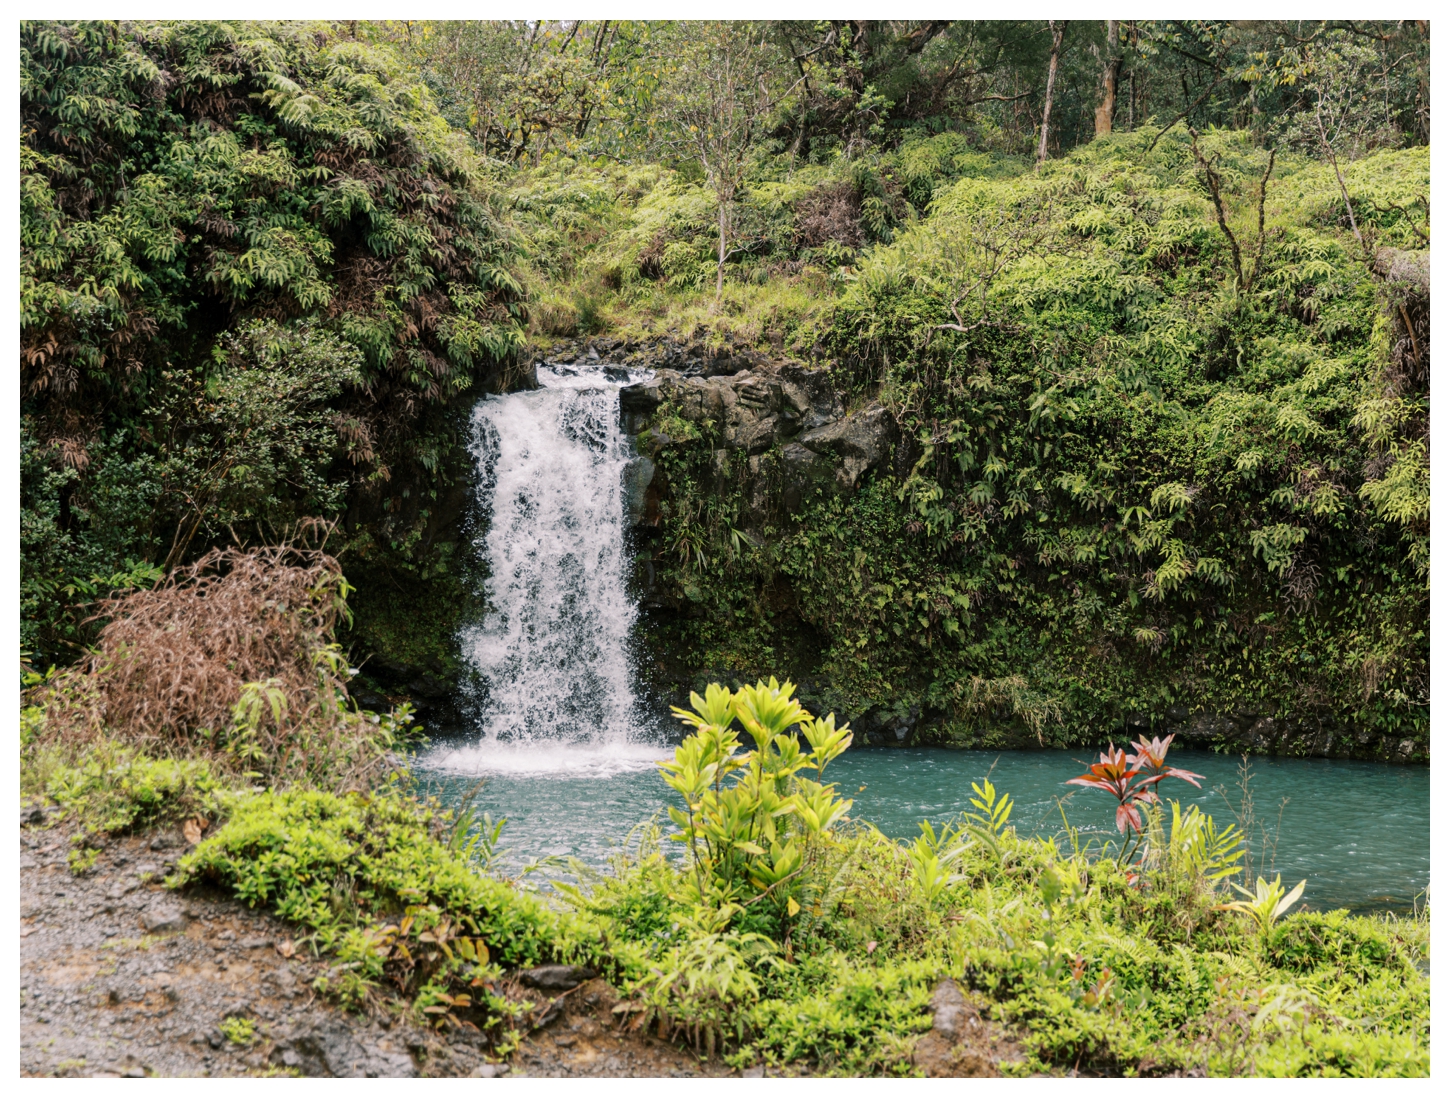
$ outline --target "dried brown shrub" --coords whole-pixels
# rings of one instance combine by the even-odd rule
[[[818,188],[799,200],[795,207],[797,244],[806,247],[818,247],[830,240],[851,248],[859,248],[862,242],[860,198],[854,185],[848,181]]]
[[[98,617],[109,618],[90,657],[38,688],[30,700],[45,710],[45,736],[71,748],[110,738],[152,752],[211,756],[228,769],[250,770],[274,781],[311,781],[346,787],[363,787],[384,766],[395,723],[353,711],[347,700],[347,660],[331,639],[338,618],[346,613],[344,577],[336,559],[321,550],[285,545],[244,550],[215,548],[189,567],[178,569],[159,587],[100,602]]]

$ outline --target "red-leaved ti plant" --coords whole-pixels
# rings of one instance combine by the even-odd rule
[[[1071,779],[1066,783],[1104,790],[1117,799],[1116,824],[1120,832],[1141,830],[1144,822],[1139,805],[1156,803],[1159,799],[1154,787],[1166,777],[1175,777],[1197,786],[1202,775],[1165,765],[1167,751],[1174,737],[1171,733],[1166,739],[1155,738],[1149,742],[1133,742],[1137,752],[1132,756],[1110,744],[1107,752],[1100,754],[1100,762],[1090,765],[1088,773]]]
[[[1121,833],[1130,828],[1137,832],[1144,825],[1137,804],[1155,802],[1157,797],[1152,788],[1156,781],[1144,780],[1135,781],[1142,772],[1133,765],[1135,760],[1129,758],[1125,752],[1109,743],[1108,751],[1100,754],[1100,762],[1090,765],[1088,773],[1069,780],[1066,784],[1074,784],[1102,790],[1117,798],[1116,824]]]
[[[1203,775],[1181,769],[1166,766],[1165,761],[1168,750],[1175,736],[1171,734],[1162,740],[1155,737],[1150,741],[1134,741],[1132,745],[1138,750],[1132,761],[1134,765],[1148,773],[1152,782],[1156,783],[1166,777],[1178,778],[1201,788],[1199,780]]]

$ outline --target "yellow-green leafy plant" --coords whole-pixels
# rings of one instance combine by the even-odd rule
[[[1238,911],[1250,916],[1257,925],[1261,934],[1268,935],[1278,918],[1288,911],[1301,896],[1308,881],[1303,880],[1286,894],[1278,874],[1273,882],[1268,884],[1262,876],[1257,879],[1256,890],[1252,892],[1234,883],[1233,887],[1247,899],[1230,901],[1218,906],[1222,909]]]
[[[244,1047],[250,1047],[256,1036],[256,1029],[255,1022],[250,1018],[243,1016],[229,1016],[222,1021],[220,1028],[223,1035],[232,1043]]]
[[[1240,872],[1245,850],[1242,832],[1232,824],[1221,829],[1216,826],[1212,817],[1193,805],[1184,813],[1178,801],[1171,803],[1172,815],[1168,840],[1163,854],[1168,866],[1215,883]]]
[[[1007,834],[1013,802],[1010,796],[1004,794],[999,798],[994,786],[989,779],[984,779],[982,785],[972,784],[974,795],[970,802],[977,811],[966,813],[965,830],[992,851],[999,864],[1004,858],[1006,848],[1004,844]]]
[[[830,840],[832,827],[844,817],[852,802],[838,797],[834,785],[820,782],[825,766],[849,746],[852,736],[849,727],[836,728],[834,714],[818,720],[793,698],[794,684],[771,679],[733,692],[712,683],[703,698],[692,692],[690,711],[675,707],[674,712],[695,731],[676,749],[674,761],[661,765],[662,778],[684,798],[685,808],[670,807],[670,817],[681,830],[672,837],[688,846],[692,867],[691,881],[698,901],[716,907],[731,903],[752,904],[765,898],[789,919],[800,911],[800,878],[819,845]],[[755,750],[742,752],[737,723],[755,740]],[[794,729],[803,735],[810,752],[803,751]],[[803,776],[805,770],[815,770],[815,779]]]
[[[952,867],[966,851],[967,844],[959,841],[960,833],[945,824],[938,833],[928,821],[922,820],[919,826],[921,833],[907,849],[913,878],[927,903],[932,904],[953,884],[963,880],[963,875],[952,872]]]
[[[731,903],[716,909],[697,909],[694,916],[682,919],[682,925],[688,932],[681,944],[673,948],[633,986],[635,1015],[634,1026],[643,1026],[655,1021],[661,1040],[685,1035],[698,1052],[710,1059],[731,1035],[739,1042],[745,1035],[741,1008],[759,997],[760,982],[755,969],[777,963],[777,945],[759,932],[729,932],[729,924],[741,908]]]

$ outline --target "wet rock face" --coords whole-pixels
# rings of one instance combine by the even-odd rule
[[[656,525],[659,496],[669,488],[657,481],[655,459],[664,448],[683,442],[669,434],[671,423],[682,423],[700,437],[690,443],[713,446],[719,491],[724,489],[725,470],[736,460],[743,460],[747,479],[745,520],[747,527],[761,524],[773,510],[794,514],[818,491],[844,494],[856,490],[869,470],[898,466],[901,434],[887,409],[875,403],[848,415],[827,370],[790,365],[755,366],[732,373],[688,373],[658,368],[655,378],[620,390],[621,414],[624,431],[634,437],[641,455],[628,475],[631,509],[637,525]],[[778,460],[761,461],[774,450]]]
[[[1180,744],[1206,749],[1228,749],[1256,754],[1343,758],[1372,758],[1395,763],[1428,763],[1428,747],[1408,739],[1400,740],[1368,730],[1310,716],[1288,717],[1261,714],[1249,708],[1226,713],[1190,713],[1180,706],[1168,710],[1166,722],[1151,722],[1140,716],[1128,718],[1127,727],[1131,735],[1173,733]]]
[[[899,436],[897,425],[888,411],[881,406],[872,406],[856,414],[802,434],[798,442],[804,448],[826,459],[834,470],[836,484],[843,491],[853,490],[865,472],[882,464],[891,456]]]

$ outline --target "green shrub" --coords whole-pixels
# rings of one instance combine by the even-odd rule
[[[171,887],[203,881],[223,887],[249,905],[266,908],[306,929],[314,950],[334,952],[337,961],[317,987],[351,1007],[362,1007],[390,988],[440,1024],[467,1022],[488,1034],[498,1048],[515,1039],[510,1022],[526,1009],[501,993],[502,970],[550,961],[585,964],[621,975],[639,972],[639,953],[624,941],[613,942],[599,922],[559,913],[531,894],[478,872],[463,853],[450,848],[435,806],[387,789],[373,796],[297,790],[236,795],[227,821],[179,862]]]
[[[195,817],[212,817],[222,810],[227,781],[207,759],[154,758],[110,741],[94,744],[78,762],[58,766],[45,786],[45,794],[93,831],[121,833]]]
[[[1276,967],[1299,973],[1304,973],[1327,967],[1364,979],[1373,974],[1405,963],[1389,936],[1371,922],[1354,918],[1343,910],[1324,913],[1302,913],[1288,918],[1269,937],[1266,944],[1267,954]]]
[[[772,679],[733,692],[711,683],[704,698],[692,692],[692,711],[673,709],[695,731],[676,749],[674,760],[661,766],[663,780],[684,798],[686,809],[668,808],[670,817],[682,830],[672,837],[686,847],[692,868],[687,877],[699,902],[713,907],[764,900],[786,921],[800,913],[801,879],[809,877],[821,849],[832,841],[832,829],[852,805],[835,794],[835,786],[807,778],[801,772],[812,768],[820,778],[826,765],[850,746],[850,727],[836,728],[834,714],[817,720],[791,697],[795,686]],[[757,749],[740,755],[737,722],[753,737]],[[803,753],[794,732],[799,729],[811,751]]]
[[[432,816],[427,806],[387,790],[374,796],[298,790],[239,795],[225,823],[179,862],[174,884],[203,880],[224,886],[249,905],[264,906],[310,930],[319,948],[330,948],[345,930],[378,915],[401,916],[406,908],[427,905],[475,921],[494,958],[509,965],[532,964],[554,955],[558,918],[537,899],[474,872],[428,830]]]

